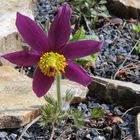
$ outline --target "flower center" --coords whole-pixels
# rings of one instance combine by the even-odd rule
[[[57,53],[52,52],[48,52],[44,54],[40,57],[40,60],[38,64],[40,69],[41,69],[41,71],[44,75],[53,76],[57,76],[61,74],[61,72],[64,72],[64,68],[67,66],[66,59],[64,56]]]

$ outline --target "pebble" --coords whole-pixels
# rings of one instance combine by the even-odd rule
[[[9,133],[3,131],[1,132],[0,133],[0,138],[5,138],[8,134]]]
[[[102,136],[98,136],[96,137],[95,137],[91,140],[106,140],[106,138]]]
[[[15,134],[13,133],[9,135],[9,139],[12,140],[17,140],[17,134]]]
[[[87,134],[86,136],[87,140],[92,140],[91,136],[89,135],[91,134]]]
[[[117,108],[119,107],[115,107],[114,110],[115,113],[120,116],[122,115],[122,112]]]

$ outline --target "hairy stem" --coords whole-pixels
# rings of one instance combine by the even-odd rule
[[[60,84],[61,76],[57,76],[56,79],[56,85],[57,93],[57,97],[59,109],[61,112],[62,108],[62,103],[61,90]]]

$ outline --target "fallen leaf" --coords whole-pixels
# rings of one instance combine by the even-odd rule
[[[122,118],[117,116],[115,116],[111,118],[112,122],[115,123],[119,122],[122,123],[124,122]]]

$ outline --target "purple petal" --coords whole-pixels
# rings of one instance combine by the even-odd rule
[[[92,54],[93,54],[101,50],[102,47],[104,42],[102,41],[85,40],[84,40],[83,41],[79,41],[72,43],[69,44],[65,46],[65,48],[61,51],[62,55],[63,53],[65,57],[69,59],[74,59],[86,56]]]
[[[38,97],[44,96],[48,91],[50,88],[54,80],[54,77],[50,77],[46,76],[41,72],[39,68],[37,68],[37,69],[34,76],[33,81],[33,90],[36,94]]]
[[[2,57],[6,59],[12,63],[17,64],[15,65],[29,66],[37,64],[38,60],[39,62],[40,57],[38,53],[34,52],[20,51],[18,52],[11,53],[1,56]]]
[[[50,30],[48,36],[49,45],[50,45],[52,49],[57,51],[58,50],[63,46],[66,44],[69,39],[71,27],[70,29],[71,24],[70,26],[70,20],[72,11],[68,4],[65,4],[59,8],[57,15],[54,20],[50,28]]]
[[[85,70],[84,70],[79,66],[76,64],[72,62],[68,61],[68,63],[67,61],[68,65],[65,69],[65,71],[64,75],[69,79],[83,85],[83,86],[87,86],[92,80],[92,78],[87,74]]]
[[[26,16],[23,15],[19,13],[17,13],[16,25],[19,31],[23,38],[26,42],[27,43],[35,50],[39,52],[45,52],[49,50],[48,44],[48,40],[47,37],[40,27],[37,24],[37,23]]]

